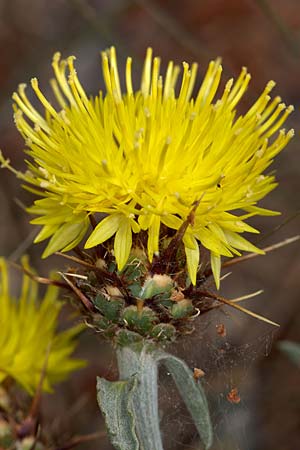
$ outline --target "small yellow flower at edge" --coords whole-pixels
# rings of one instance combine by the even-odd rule
[[[31,80],[32,87],[44,110],[41,114],[26,97],[24,83],[13,96],[16,126],[25,139],[28,170],[25,174],[18,174],[26,183],[26,187],[40,198],[27,210],[38,216],[31,223],[43,226],[35,242],[51,238],[43,254],[44,258],[59,250],[65,252],[77,246],[83,239],[89,228],[89,214],[100,213],[106,215],[90,233],[84,248],[91,248],[114,237],[114,254],[120,271],[127,262],[132,246],[132,234],[146,230],[148,237],[147,251],[150,263],[160,249],[160,230],[162,225],[175,230],[179,229],[197,201],[194,224],[188,227],[183,238],[189,275],[195,285],[200,259],[199,242],[210,251],[212,270],[218,287],[220,278],[221,256],[240,255],[240,251],[263,252],[240,235],[245,232],[259,233],[244,221],[253,215],[271,215],[276,213],[257,206],[257,202],[268,194],[276,185],[274,175],[267,170],[274,158],[285,146],[293,135],[293,129],[287,132],[281,127],[294,107],[283,104],[280,97],[271,98],[270,93],[275,83],[270,81],[263,92],[244,115],[237,116],[236,107],[248,87],[250,76],[244,67],[236,81],[228,79],[223,92],[217,93],[223,69],[219,60],[211,61],[197,94],[193,95],[198,66],[184,62],[180,85],[176,88],[180,68],[170,61],[163,76],[160,69],[160,58],[152,56],[152,49],[148,49],[139,88],[134,90],[131,73],[132,59],[127,59],[125,74],[125,92],[121,91],[115,48],[102,53],[102,67],[106,90],[95,97],[88,97],[77,76],[73,56],[62,61],[59,52],[53,56],[54,78],[51,83],[58,107],[53,106],[40,90],[37,79]],[[10,163],[2,157],[2,164],[6,166]]]
[[[37,283],[31,280],[27,275],[23,275],[23,282],[20,296],[18,300],[14,299],[10,294],[8,272],[5,260],[0,257],[0,385],[8,376],[14,379],[26,390],[33,395],[39,384],[44,370],[43,390],[48,392],[52,391],[52,385],[67,378],[70,373],[85,365],[85,361],[73,358],[71,356],[77,344],[76,338],[83,328],[81,324],[61,332],[57,332],[58,318],[62,305],[57,299],[58,288],[52,285],[48,289],[42,301],[38,301]]]

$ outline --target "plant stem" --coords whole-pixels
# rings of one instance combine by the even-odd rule
[[[133,393],[132,402],[135,413],[136,421],[136,430],[141,450],[163,450],[159,424],[158,409],[158,388],[157,384],[158,378],[156,358],[152,354],[150,349],[145,346],[141,351],[135,351],[128,347],[119,348],[117,352],[120,380],[126,380],[136,376],[138,381],[137,386]]]

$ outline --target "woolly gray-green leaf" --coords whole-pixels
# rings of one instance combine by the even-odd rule
[[[134,416],[131,405],[131,397],[136,384],[136,379],[132,376],[129,381],[119,381],[113,382],[97,377],[97,398],[99,406],[104,416],[108,432],[113,446],[118,450],[139,450],[139,445],[135,431]]]
[[[132,393],[132,401],[136,430],[140,446],[140,450],[163,450],[159,424],[158,403],[157,368],[157,361],[153,352],[148,350],[148,346],[146,344],[141,351],[138,350],[139,346],[136,347],[136,351],[129,347],[119,348],[117,354],[120,378],[125,379],[131,379],[131,377],[137,378],[137,384]]]
[[[278,342],[278,345],[281,351],[285,353],[290,359],[293,363],[295,363],[300,369],[300,344],[298,343],[286,340],[285,340]]]
[[[213,434],[209,411],[205,393],[199,380],[195,380],[192,372],[182,360],[164,352],[157,352],[157,359],[165,364],[168,370],[171,374],[185,404],[192,417],[198,432],[204,444],[206,449],[210,449],[213,439]]]

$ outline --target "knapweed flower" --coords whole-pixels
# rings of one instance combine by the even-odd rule
[[[211,61],[199,91],[193,97],[198,65],[183,63],[183,73],[178,90],[176,86],[180,69],[170,61],[164,76],[160,75],[160,59],[152,56],[152,49],[147,50],[140,86],[136,91],[133,86],[131,72],[132,58],[127,59],[125,74],[125,92],[121,88],[114,47],[102,54],[102,66],[106,92],[93,97],[88,97],[77,76],[74,66],[74,56],[62,61],[59,53],[54,54],[53,67],[56,79],[50,81],[59,107],[54,107],[41,91],[36,78],[32,79],[31,85],[45,112],[39,113],[25,94],[25,84],[20,85],[18,92],[14,94],[15,122],[26,143],[28,172],[21,176],[29,190],[40,197],[28,211],[39,216],[31,222],[43,226],[35,242],[51,238],[44,252],[44,258],[57,250],[68,251],[80,243],[89,229],[89,214],[102,213],[102,218],[85,243],[85,248],[91,248],[114,237],[114,253],[119,269],[124,268],[132,246],[132,233],[147,232],[148,240],[147,248],[149,261],[160,251],[160,230],[162,225],[178,231],[196,204],[194,221],[188,227],[183,238],[190,277],[194,284],[200,259],[199,242],[210,251],[213,272],[218,285],[221,256],[240,255],[239,250],[261,252],[240,234],[246,232],[259,232],[244,221],[254,215],[268,215],[274,213],[257,206],[257,202],[276,186],[274,175],[265,171],[294,134],[280,128],[293,108],[282,103],[280,97],[271,98],[269,94],[276,83],[270,81],[263,92],[246,113],[238,116],[236,108],[249,84],[250,76],[244,67],[236,81],[230,78],[222,92],[217,93],[221,79],[222,67],[219,60]]]
[[[85,365],[84,361],[70,357],[77,344],[76,339],[82,329],[82,325],[78,325],[61,332],[57,332],[58,317],[62,304],[57,299],[57,287],[49,286],[42,301],[38,301],[37,283],[24,274],[20,297],[16,299],[11,296],[9,286],[8,270],[5,261],[2,257],[0,263],[0,379],[1,384],[8,376],[14,379],[32,395],[39,385],[42,376],[43,378],[43,391],[51,391],[53,384],[63,380],[73,371]]]

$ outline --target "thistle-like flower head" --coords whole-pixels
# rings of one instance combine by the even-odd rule
[[[0,262],[1,279],[0,284],[0,384],[8,377],[13,378],[31,394],[36,390],[44,373],[43,390],[51,392],[53,384],[63,380],[73,371],[85,365],[84,361],[70,357],[77,345],[76,338],[78,334],[82,329],[82,325],[78,325],[61,332],[57,332],[58,315],[62,305],[57,299],[57,287],[50,285],[42,301],[38,301],[37,283],[24,274],[20,297],[16,300],[10,293],[7,265],[1,257]]]
[[[199,243],[210,251],[212,268],[217,285],[219,284],[220,256],[240,255],[239,250],[261,252],[240,234],[246,232],[257,233],[256,229],[245,223],[246,219],[257,214],[268,215],[274,212],[257,207],[257,203],[276,186],[273,174],[266,172],[273,159],[284,147],[293,135],[293,130],[286,132],[281,127],[293,108],[282,103],[280,97],[271,98],[269,94],[275,83],[270,81],[263,92],[244,115],[237,116],[236,106],[249,86],[250,76],[244,67],[236,81],[230,78],[222,92],[217,93],[221,79],[222,67],[219,60],[211,62],[198,92],[193,96],[198,65],[184,63],[180,86],[175,88],[181,70],[170,61],[164,75],[160,75],[160,59],[152,56],[152,49],[147,50],[140,87],[135,91],[132,83],[131,58],[127,59],[125,75],[126,91],[121,89],[114,47],[102,54],[102,68],[107,92],[89,98],[79,81],[73,63],[75,58],[60,60],[60,54],[55,54],[53,61],[55,79],[51,82],[58,106],[54,107],[43,95],[36,79],[31,80],[32,87],[44,109],[44,113],[40,113],[27,98],[23,84],[13,96],[15,103],[15,123],[25,139],[28,156],[28,173],[21,175],[28,189],[40,197],[28,211],[39,216],[31,222],[43,226],[35,242],[51,238],[44,252],[45,257],[58,250],[67,251],[80,244],[89,228],[89,214],[102,213],[102,219],[90,233],[84,247],[91,248],[112,238],[114,245],[114,253],[119,269],[124,267],[131,251],[133,233],[146,232],[148,260],[160,252],[160,232],[163,228],[179,230],[194,207],[194,217],[183,235],[188,272],[194,284],[200,259]]]

